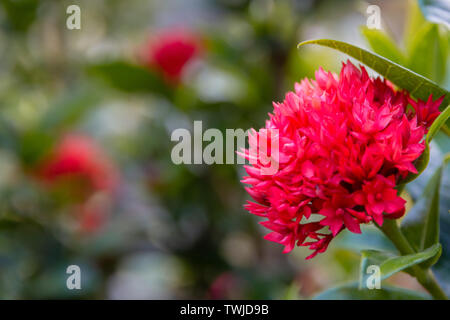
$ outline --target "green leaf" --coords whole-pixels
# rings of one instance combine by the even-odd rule
[[[430,179],[422,195],[418,200],[415,205],[408,213],[402,221],[401,227],[402,231],[416,250],[420,251],[438,243],[439,239],[439,194],[443,169],[450,157],[447,156],[442,165],[438,168]]]
[[[353,45],[340,41],[325,39],[321,39],[319,40],[312,40],[301,42],[298,47],[308,44],[315,44],[332,48],[347,54],[365,64],[399,87],[406,90],[413,96],[426,101],[431,93],[435,99],[442,96],[445,96],[443,104],[445,106],[449,104],[450,100],[450,93],[430,80],[412,71],[385,58]]]
[[[88,74],[102,78],[110,85],[115,88],[127,92],[135,93],[138,92],[150,92],[160,94],[167,97],[171,97],[172,91],[170,87],[166,84],[161,75],[142,66],[133,64],[123,61],[112,61],[112,62],[90,65],[87,69]]]
[[[52,135],[46,131],[33,129],[25,132],[21,135],[19,142],[19,151],[18,155],[20,160],[25,167],[32,167],[36,165],[45,155],[53,143],[56,137]]]
[[[438,26],[437,24],[426,23],[418,30],[408,49],[408,60],[406,66],[410,69],[424,76],[434,80],[441,84],[445,77],[448,46],[448,42],[445,37],[441,37]]]
[[[441,183],[440,204],[440,243],[444,244],[442,254],[437,263],[433,267],[433,271],[438,281],[447,294],[450,295],[450,246],[447,244],[450,244],[450,193],[447,191],[450,190],[450,166],[447,166],[443,172]],[[450,143],[450,139],[445,137],[447,142]],[[448,147],[446,151],[450,151]]]
[[[450,27],[450,3],[446,0],[418,0],[419,5],[426,19],[433,22],[445,24],[448,27]]]
[[[380,289],[359,289],[357,282],[331,288],[314,297],[315,300],[431,300],[431,297],[427,294],[423,293],[385,285]]]
[[[386,279],[396,273],[418,264],[426,261],[440,255],[442,249],[440,244],[437,243],[423,251],[413,254],[401,256],[396,255],[386,252],[374,250],[364,250],[361,252],[360,277],[360,288],[364,288],[366,285],[368,277],[373,274],[367,272],[369,266],[374,265],[378,266],[380,269],[380,280]]]
[[[426,143],[430,143],[434,136],[435,136],[442,126],[444,126],[446,122],[450,117],[450,105],[448,105],[445,109],[434,121],[430,127],[430,128],[426,136]]]
[[[39,0],[23,0],[19,1],[15,0],[0,0],[0,5],[2,8],[2,17],[7,21],[2,21],[2,27],[6,27],[8,31],[8,29],[19,32],[26,32],[37,18],[39,9]]]
[[[401,65],[405,64],[405,58],[402,52],[400,51],[395,43],[386,33],[376,29],[370,29],[366,27],[361,28],[361,32],[368,42],[373,51],[378,54],[392,61]]]
[[[415,40],[416,35],[422,26],[427,23],[418,5],[417,1],[409,1],[407,18],[404,35],[405,45],[408,50]]]

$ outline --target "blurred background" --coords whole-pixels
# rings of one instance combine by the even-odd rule
[[[179,298],[220,299],[309,299],[325,289],[341,283],[358,280],[359,250],[370,248],[394,249],[375,228],[366,227],[361,236],[343,231],[326,253],[307,261],[308,249],[300,248],[285,256],[280,245],[261,239],[266,232],[258,223],[259,219],[242,209],[248,196],[239,181],[244,173],[241,165],[175,165],[171,160],[171,132],[178,128],[192,129],[194,119],[203,121],[203,129],[261,128],[272,107],[272,101],[280,101],[297,80],[312,76],[319,66],[337,73],[345,56],[324,48],[295,48],[299,41],[317,38],[338,39],[370,49],[361,30],[368,20],[367,6],[375,4],[381,8],[382,29],[392,38],[391,59],[396,58],[450,90],[448,66],[424,68],[418,57],[433,62],[426,54],[407,55],[416,32],[425,22],[413,0],[359,1],[293,0],[92,0],[76,1],[0,0],[0,298],[167,299]],[[442,188],[441,241],[444,247],[443,257],[434,268],[447,293],[450,289],[450,249],[449,182],[447,171]],[[420,196],[428,177],[450,145],[447,137],[440,133],[432,146],[432,164],[423,176],[412,184],[405,196],[411,203]],[[81,290],[68,290],[66,269],[70,264],[81,267]],[[66,8],[75,3],[81,10],[81,29],[68,30]],[[421,290],[415,279],[400,273],[387,281],[402,287]],[[174,54],[176,63],[168,66],[166,58]],[[441,40],[448,45],[448,33]],[[178,59],[175,52],[184,52]],[[402,55],[396,56],[396,46]]]

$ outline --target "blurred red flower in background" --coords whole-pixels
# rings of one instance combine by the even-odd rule
[[[276,128],[279,132],[279,159],[272,159],[279,162],[279,171],[265,176],[261,170],[265,165],[260,162],[244,167],[249,175],[241,181],[252,186],[246,190],[257,202],[247,202],[246,209],[256,215],[268,218],[261,224],[273,231],[264,238],[285,245],[284,253],[291,251],[295,245],[307,246],[314,251],[308,258],[326,250],[331,240],[344,229],[360,234],[360,224],[373,221],[382,226],[384,218],[397,219],[405,213],[405,201],[397,193],[395,186],[410,173],[418,173],[413,163],[425,149],[424,136],[432,122],[439,114],[438,108],[444,97],[433,102],[432,97],[427,102],[411,100],[407,92],[396,91],[389,82],[376,78],[370,78],[363,66],[360,70],[350,62],[344,64],[339,76],[322,70],[317,70],[315,80],[306,79],[295,85],[295,92],[288,92],[283,103],[274,103],[274,112],[266,123],[265,129],[253,132],[249,138],[250,150],[245,151],[244,156],[248,159],[259,159],[258,146],[252,146],[259,140],[264,141],[264,130]],[[320,221],[309,219],[312,215],[325,217]],[[414,110],[408,108],[408,103],[412,104]]]
[[[109,191],[113,191],[117,185],[117,173],[112,164],[103,153],[93,140],[85,136],[77,135],[68,135],[61,140],[50,153],[48,157],[42,162],[39,172],[42,179],[49,183],[56,183],[74,179],[82,182],[93,191],[100,190]]]
[[[177,83],[179,81],[186,66],[192,59],[199,55],[202,50],[202,46],[200,37],[185,30],[177,29],[164,31],[151,38],[141,52],[143,63],[149,67],[157,70],[163,74],[168,81]]]
[[[222,299],[237,299],[242,298],[243,294],[243,281],[236,275],[231,272],[225,272],[217,276],[214,280],[210,286],[207,298],[209,299],[213,299],[217,300]]]
[[[37,174],[40,180],[53,190],[60,191],[62,190],[67,191],[66,197],[71,202],[81,203],[76,206],[76,215],[78,216],[81,230],[86,231],[93,231],[98,229],[105,221],[107,215],[105,201],[97,201],[98,195],[101,194],[108,196],[112,196],[118,185],[118,173],[113,165],[102,151],[100,147],[89,137],[76,134],[71,134],[62,138],[54,147],[45,158],[39,166]]]

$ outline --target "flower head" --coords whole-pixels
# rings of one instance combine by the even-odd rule
[[[183,72],[186,65],[202,51],[201,40],[195,34],[182,30],[168,30],[157,35],[148,42],[142,53],[143,62],[150,67],[156,69],[164,75],[168,81],[178,82]]]
[[[273,231],[264,238],[283,244],[287,253],[296,246],[307,246],[314,251],[308,258],[325,251],[332,239],[344,229],[360,234],[360,225],[373,221],[382,226],[384,218],[397,219],[405,213],[405,202],[397,193],[396,184],[410,173],[417,173],[414,163],[425,149],[424,136],[432,122],[439,114],[438,108],[442,100],[414,101],[405,91],[397,91],[388,81],[377,78],[370,78],[363,66],[359,69],[350,62],[343,64],[340,76],[325,71],[321,68],[316,72],[314,80],[305,79],[295,85],[295,91],[287,93],[283,103],[274,103],[274,110],[263,129],[253,132],[249,139],[250,149],[242,153],[247,159],[254,160],[255,154],[251,152],[261,134],[265,140],[267,129],[277,129],[279,144],[278,157],[272,160],[278,162],[278,170],[274,173],[263,172],[263,165],[258,161],[252,161],[250,166],[244,166],[248,174],[241,182],[250,185],[246,189],[256,202],[249,201],[245,207],[249,212],[268,219],[261,224]]]

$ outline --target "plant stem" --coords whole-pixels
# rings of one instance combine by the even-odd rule
[[[396,220],[389,219],[385,219],[382,227],[378,226],[382,231],[393,243],[402,255],[412,254],[416,253],[411,245],[399,228],[397,224]],[[410,268],[418,281],[432,296],[434,299],[443,300],[447,300],[448,298],[437,282],[431,270],[432,269],[424,269],[418,265],[415,265]]]

